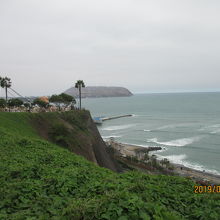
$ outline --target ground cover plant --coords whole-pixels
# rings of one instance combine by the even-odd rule
[[[190,180],[180,177],[149,175],[134,171],[122,174],[115,173],[107,169],[101,168],[81,157],[63,148],[44,140],[37,135],[30,122],[34,116],[30,113],[0,113],[0,215],[0,219],[71,219],[75,220],[87,219],[132,220],[165,219],[169,220],[176,219],[220,219],[220,198],[219,194],[194,194],[193,190],[194,182]],[[66,117],[68,118],[71,113],[67,113]],[[75,112],[72,114],[79,114]]]

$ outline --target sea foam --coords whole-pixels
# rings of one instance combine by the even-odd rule
[[[149,142],[154,143],[167,146],[173,146],[180,147],[188,145],[193,143],[194,142],[198,141],[202,138],[198,136],[197,137],[185,138],[179,139],[163,142],[158,141],[158,139],[157,138],[149,139],[146,141]]]
[[[103,128],[101,129],[104,130],[108,131],[121,130],[125,129],[135,126],[134,124],[128,124],[126,125],[121,125],[115,126],[111,126]]]
[[[220,175],[220,172],[214,169],[209,169],[206,167],[200,164],[192,162],[186,161],[187,157],[187,155],[185,154],[182,154],[178,155],[169,155],[167,156],[157,155],[158,159],[161,160],[165,158],[166,158],[172,163],[182,165],[186,167],[200,171],[206,170],[205,171],[205,172],[214,174],[219,175]]]
[[[220,124],[213,124],[215,125],[211,125],[200,128],[199,131],[202,131],[206,133],[213,134],[219,134],[220,132]]]
[[[178,155],[169,155],[167,156],[157,155],[158,157],[158,159],[162,159],[166,158],[172,163],[179,164],[183,164],[185,159],[187,158],[186,154],[182,154]]]

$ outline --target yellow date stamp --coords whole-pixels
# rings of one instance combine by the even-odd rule
[[[220,185],[195,185],[194,188],[194,193],[198,194],[205,193],[220,193]]]

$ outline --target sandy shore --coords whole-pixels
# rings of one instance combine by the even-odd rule
[[[191,178],[200,183],[206,184],[204,183],[216,184],[220,185],[220,175],[217,175],[201,171],[186,167],[181,164],[170,163],[173,167],[174,168],[173,170],[174,174],[182,176]],[[112,146],[120,152],[122,157],[131,156],[137,156],[137,152],[141,152],[143,153],[147,151],[152,151],[152,152],[157,150],[159,149],[152,149],[154,148],[148,149],[149,148],[134,145],[121,143],[108,141],[107,144]]]

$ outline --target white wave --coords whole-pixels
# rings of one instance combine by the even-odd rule
[[[160,142],[156,139],[158,138],[148,139],[147,142],[149,142],[154,143],[162,145],[171,146],[175,146],[180,147],[188,145],[193,143],[194,142],[198,141],[202,138],[200,137],[192,137],[190,138],[185,138],[173,140],[165,142]]]
[[[207,127],[214,128],[220,128],[220,124],[215,124],[213,125]]]
[[[184,160],[187,158],[186,154],[182,154],[178,155],[171,155],[167,156],[157,155],[158,157],[158,159],[162,159],[166,158],[172,163],[179,164],[183,164]]]
[[[220,172],[214,169],[209,169],[206,167],[202,165],[197,163],[191,162],[186,161],[187,157],[186,154],[182,154],[178,155],[170,155],[166,156],[158,155],[157,156],[159,160],[166,158],[172,163],[182,165],[185,167],[186,167],[200,171],[206,170],[205,171],[205,172],[214,174],[219,175],[220,175]]]
[[[154,130],[162,130],[169,129],[178,128],[189,127],[195,125],[192,123],[181,123],[177,124],[170,124],[159,127]]]
[[[179,126],[176,124],[171,124],[169,125],[165,125],[155,129],[156,130],[161,130],[169,128],[175,128]]]
[[[206,126],[199,129],[197,130],[207,132],[211,134],[216,134],[220,133],[220,124],[213,124],[215,125]]]
[[[103,139],[118,138],[123,137],[119,135],[110,135],[108,136],[102,136]]]
[[[121,130],[129,128],[135,126],[134,124],[129,124],[125,125],[113,126],[105,127],[107,128],[102,128],[102,130],[111,131],[117,130]]]
[[[218,129],[211,131],[210,134],[216,134],[220,133],[220,129]]]
[[[216,134],[220,133],[220,129],[210,132],[210,134]]]
[[[147,129],[142,130],[145,132],[151,132],[151,130]]]
[[[183,165],[186,167],[200,171],[204,171],[208,173],[217,174],[215,175],[220,175],[220,172],[214,169],[209,169],[206,167],[202,165],[196,163],[192,163],[185,161],[184,160]]]

